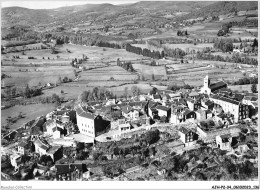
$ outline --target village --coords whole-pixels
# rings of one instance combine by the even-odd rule
[[[1,147],[1,179],[6,180],[43,180],[66,181],[74,180],[83,181],[110,180],[225,180],[235,179],[240,180],[257,179],[258,161],[258,98],[257,93],[240,93],[234,92],[228,88],[228,84],[223,81],[211,83],[211,75],[206,75],[201,88],[173,90],[159,90],[155,88],[149,93],[130,97],[109,99],[97,102],[92,101],[84,102],[77,102],[69,106],[59,106],[50,113],[38,117],[19,128],[2,137],[6,141]],[[227,175],[221,175],[224,171]]]

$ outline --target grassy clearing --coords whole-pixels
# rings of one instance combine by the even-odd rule
[[[18,86],[25,86],[29,83],[29,86],[34,86],[39,84],[40,82],[43,86],[43,84],[50,83],[55,83],[58,81],[59,77],[63,78],[66,77],[71,78],[75,78],[73,71],[73,69],[69,66],[65,66],[59,67],[55,66],[51,67],[32,67],[26,68],[20,67],[12,67],[6,66],[8,67],[2,67],[2,72],[3,72],[8,75],[12,77],[11,78],[7,78],[4,80],[6,85],[12,83],[17,85]],[[18,72],[20,68],[23,72]],[[29,70],[25,72],[27,68]]]
[[[166,70],[164,66],[153,66],[141,64],[133,64],[134,69],[139,73],[142,75],[144,75],[146,77],[151,76],[153,74],[156,76],[154,77],[159,77],[166,76]]]
[[[89,81],[108,81],[113,78],[113,80],[125,80],[129,81],[137,79],[137,75],[133,73],[131,73],[127,71],[121,67],[117,66],[108,66],[110,67],[106,67],[94,69],[86,71],[84,71],[80,74],[81,76],[79,80],[79,82],[86,81],[86,82]]]
[[[248,85],[240,85],[228,86],[228,88],[229,88],[233,91],[244,92],[242,91],[247,91],[251,93],[251,86],[253,85],[250,84]],[[257,89],[259,89],[258,85],[257,84]]]
[[[193,44],[164,44],[163,46],[167,48],[173,49],[178,48],[184,50],[184,51],[189,50],[189,51],[192,50],[202,50],[204,48],[208,47],[213,48],[213,45],[215,44],[211,43],[203,43],[195,45]]]
[[[7,109],[1,110],[1,124],[2,126],[7,124],[6,120],[9,116],[13,117],[17,117],[21,111],[24,115],[25,113],[25,118],[19,119],[17,122],[10,126],[10,129],[16,129],[27,122],[34,119],[39,116],[44,115],[45,115],[55,109],[55,106],[52,104],[33,104],[29,105],[17,105],[13,107]]]

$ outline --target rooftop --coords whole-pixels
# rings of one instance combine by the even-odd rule
[[[89,112],[86,112],[86,110],[84,110],[80,105],[77,109],[76,107],[76,112],[79,116],[94,120],[96,116],[93,114]]]
[[[80,170],[84,172],[87,171],[86,164],[81,164],[74,163],[70,164],[56,164],[55,166],[57,170],[57,175],[70,173],[71,172],[75,170],[76,169]]]
[[[191,130],[186,129],[188,128],[182,127],[178,130],[181,132],[185,134],[189,134],[187,133]]]
[[[159,105],[155,108],[158,110],[169,111],[171,109],[168,107],[164,106],[160,105]]]
[[[211,90],[212,91],[218,90],[220,88],[226,88],[227,84],[225,82],[221,81],[210,85],[209,87]]]
[[[237,101],[229,98],[217,95],[213,95],[212,98],[214,99],[218,99],[232,104],[239,105],[240,102]]]
[[[18,146],[23,147],[25,147],[29,144],[23,141],[19,143]]]

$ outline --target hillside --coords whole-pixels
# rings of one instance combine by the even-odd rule
[[[42,9],[36,10],[19,7],[10,7],[2,9],[2,26],[9,27],[14,25],[18,25],[35,26],[39,24],[47,24],[51,23],[60,24],[75,24],[84,22],[88,21],[93,22],[110,23],[111,21],[121,23],[119,22],[126,21],[131,22],[136,18],[140,18],[146,21],[150,20],[149,16],[152,14],[157,17],[164,14],[166,10],[170,13],[177,12],[190,12],[195,9],[199,9],[205,6],[212,4],[214,2],[195,2],[167,1],[163,2],[159,1],[155,1],[151,2],[147,1],[142,1],[132,4],[114,5],[106,3],[104,4],[94,4],[78,5],[74,6],[64,7],[53,9]],[[158,16],[157,13],[161,13]]]
[[[258,2],[256,1],[235,1],[237,2],[232,1],[228,1],[222,2],[224,1],[220,2],[217,2],[201,8],[201,9],[193,11],[190,13],[186,15],[181,17],[180,19],[189,19],[201,17],[213,16],[217,16],[230,13],[232,12],[239,11],[255,10],[258,9]]]

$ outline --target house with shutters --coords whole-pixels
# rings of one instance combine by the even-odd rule
[[[199,120],[205,120],[206,118],[206,110],[200,109],[196,111],[196,116],[197,120],[201,121]]]
[[[25,142],[26,141],[22,141],[18,144],[17,149],[18,153],[22,155],[24,155],[28,153],[29,153],[30,149],[30,147],[29,143]]]
[[[207,110],[212,110],[214,107],[214,102],[213,102],[208,99],[201,99],[201,104],[202,108],[206,109]]]
[[[196,130],[192,130],[185,127],[180,127],[180,129],[178,131],[179,137],[180,135],[180,139],[185,145],[186,146],[190,146],[195,145],[198,139],[198,134],[194,131]]]
[[[152,118],[154,118],[155,115],[158,115],[158,110],[155,108],[159,105],[161,105],[161,104],[157,102],[149,101],[148,104],[147,115],[151,117]]]
[[[166,116],[168,120],[170,118],[171,110],[171,108],[166,106],[158,105],[157,107],[156,105],[157,112],[158,110],[158,115],[159,117]]]
[[[57,181],[81,181],[83,177],[83,175],[87,170],[86,164],[78,163],[70,163],[68,164],[55,164],[55,168],[56,178]]]
[[[223,134],[225,135],[220,135],[216,136],[216,143],[219,149],[220,148],[222,150],[231,150],[232,136],[229,134]]]
[[[191,111],[195,111],[199,109],[200,107],[200,102],[191,98],[187,98],[186,100],[188,107]]]
[[[96,137],[96,133],[105,129],[110,125],[110,122],[105,120],[99,115],[95,115],[95,114],[90,112],[84,107],[80,105],[79,105],[75,108],[76,112],[76,115],[77,123],[80,133],[87,135],[94,138]]]
[[[182,105],[176,106],[172,105],[171,108],[171,112],[170,123],[174,124],[178,124],[184,122],[184,117],[183,113],[186,108],[187,107]]]
[[[51,146],[45,141],[43,141],[39,139],[38,139],[34,141],[35,148],[35,152],[40,154],[40,156],[45,155],[50,148]]]
[[[131,106],[127,105],[128,106],[123,106],[122,109],[122,115],[126,118],[130,120],[137,120],[139,117],[139,111],[135,109],[134,110]]]
[[[245,119],[249,117],[249,109],[248,105],[243,104],[237,101],[230,98],[225,97],[217,95],[214,95],[210,97],[211,102],[212,101],[216,104],[220,105],[221,107],[225,113],[229,113],[233,115],[234,117],[234,122],[239,122],[237,121]]]

